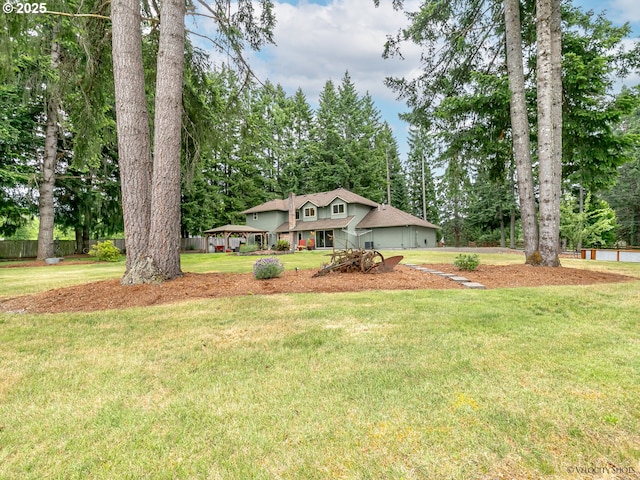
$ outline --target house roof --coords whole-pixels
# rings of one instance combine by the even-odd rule
[[[267,230],[261,230],[250,226],[244,225],[236,225],[229,224],[202,232],[206,234],[223,233],[265,233]]]
[[[427,221],[421,219],[389,205],[383,205],[370,211],[358,224],[356,228],[360,229],[382,227],[413,226],[419,226],[429,228],[438,229],[441,228]]]
[[[293,230],[290,231],[288,221],[282,224],[274,231],[277,233],[283,233],[293,231],[301,231],[324,230],[344,228],[356,217],[350,215],[349,217],[338,219],[325,219],[314,221],[299,222]]]
[[[305,195],[296,195],[294,198],[294,205],[296,209],[303,207],[306,203],[310,202],[319,207],[324,207],[330,205],[337,197],[348,203],[356,203],[372,207],[378,207],[377,203],[343,188],[339,188],[331,191]],[[243,211],[242,214],[246,214],[264,212],[277,210],[282,211],[288,211],[289,207],[289,199],[275,199]]]

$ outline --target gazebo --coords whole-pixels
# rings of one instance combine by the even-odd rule
[[[224,252],[231,250],[229,240],[232,235],[238,236],[245,239],[245,243],[250,235],[259,235],[261,238],[261,244],[264,244],[267,231],[244,225],[235,225],[230,224],[208,230],[203,232],[205,236],[205,248],[207,253],[209,249],[209,237],[223,238],[224,242],[221,250]]]

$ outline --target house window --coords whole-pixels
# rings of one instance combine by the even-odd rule
[[[315,217],[316,214],[315,209],[316,208],[310,207],[304,209],[304,217]]]
[[[253,220],[258,220],[258,213],[253,213]]]
[[[297,210],[295,212],[295,219],[298,220],[300,219],[300,212],[301,211]]]
[[[345,205],[342,203],[338,204],[333,205],[332,210],[333,214],[343,214],[345,211]]]

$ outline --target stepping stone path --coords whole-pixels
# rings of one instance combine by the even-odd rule
[[[476,289],[485,289],[486,287],[480,283],[471,281],[465,277],[454,274],[445,273],[440,271],[422,267],[418,265],[412,264],[403,264],[408,267],[422,272],[427,273],[435,274],[459,283],[467,288]]]

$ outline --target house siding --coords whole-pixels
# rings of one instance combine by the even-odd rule
[[[283,211],[271,211],[269,212],[259,212],[255,221],[253,218],[254,213],[246,214],[246,225],[269,232],[267,238],[267,243],[274,246],[278,239],[278,234],[274,233],[275,229],[283,223],[288,221],[288,213]]]
[[[342,249],[353,248],[351,239],[354,238],[340,229],[334,229],[334,248],[338,249]]]
[[[292,247],[297,247],[300,239],[304,241],[317,236],[321,241],[325,238],[321,232],[318,236],[317,231],[333,230],[333,247],[338,249],[351,248],[363,248],[373,245],[375,249],[436,247],[436,226],[391,207],[387,208],[345,190],[337,189],[337,194],[329,192],[307,195],[296,203],[300,217],[296,222],[297,230],[293,233],[275,233],[281,225],[285,230],[289,220],[288,211],[282,210],[282,202],[272,201],[245,211],[247,225],[268,232],[268,243],[274,245],[279,237],[294,241]],[[340,204],[345,204],[344,212],[333,214],[333,206]],[[305,208],[315,208],[315,216],[305,218],[304,213]],[[395,225],[407,221],[407,225],[391,227],[377,225]],[[371,227],[357,227],[361,222]],[[252,213],[256,210],[258,214],[255,220]]]
[[[364,248],[367,242],[373,242],[373,248],[377,249],[396,248],[427,248],[436,246],[436,234],[435,230],[424,227],[416,226],[405,226],[401,227],[393,227],[375,228],[370,232],[361,236],[361,247]]]

